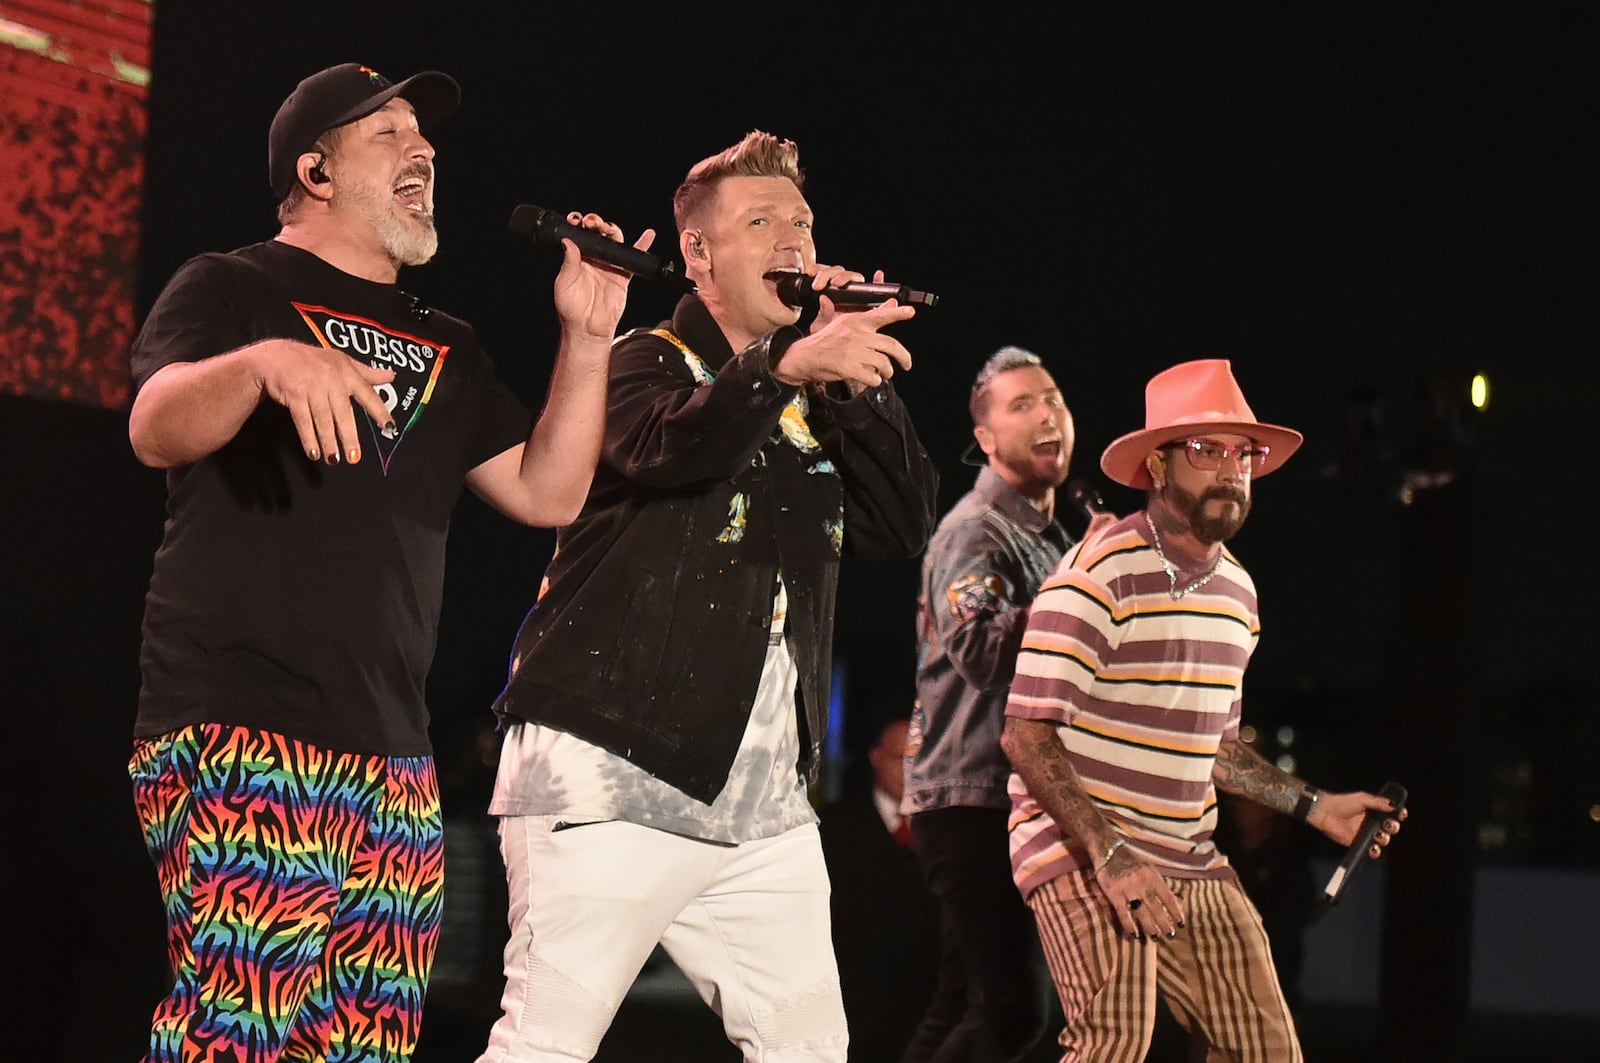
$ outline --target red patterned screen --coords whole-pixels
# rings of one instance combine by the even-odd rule
[[[116,408],[128,399],[127,348],[133,332],[152,3],[147,0],[7,0],[0,8],[0,391]]]

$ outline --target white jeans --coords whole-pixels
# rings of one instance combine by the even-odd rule
[[[500,820],[501,851],[508,871],[510,936],[505,953],[506,984],[501,1011],[479,1063],[544,1063],[591,1060],[619,1005],[658,942],[722,1020],[726,1034],[750,1063],[844,1063],[848,1038],[830,927],[828,879],[816,825],[809,824],[768,839],[724,847],[616,820],[553,830],[554,816],[516,816]]]

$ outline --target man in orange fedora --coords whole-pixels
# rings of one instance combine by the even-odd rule
[[[1007,704],[1003,746],[1013,764],[1011,834],[1013,876],[1034,914],[1065,1017],[1063,1061],[1136,1062],[1145,1059],[1154,1029],[1158,989],[1184,1027],[1207,1038],[1216,1053],[1241,1063],[1298,1063],[1303,1057],[1261,922],[1227,859],[1213,844],[1219,789],[1307,822],[1340,845],[1352,844],[1369,809],[1389,812],[1368,854],[1375,859],[1399,829],[1406,812],[1377,794],[1322,792],[1265,761],[1240,739],[1242,676],[1260,633],[1255,584],[1226,546],[1252,509],[1252,480],[1280,468],[1303,441],[1299,431],[1257,421],[1224,359],[1184,362],[1154,376],[1146,388],[1146,427],[1115,440],[1103,453],[1100,466],[1115,482],[1147,490],[1147,505],[1067,553],[1034,601]]]

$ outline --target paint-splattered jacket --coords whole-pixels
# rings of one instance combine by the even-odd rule
[[[756,694],[767,649],[780,568],[787,594],[786,636],[800,675],[801,775],[813,779],[827,722],[836,587],[841,550],[868,557],[910,558],[923,549],[934,525],[938,477],[899,398],[887,383],[848,401],[778,383],[768,366],[801,333],[783,328],[735,354],[697,296],[682,299],[669,323],[621,336],[612,353],[603,455],[582,514],[561,532],[538,602],[525,620],[513,650],[510,681],[494,707],[499,714],[559,727],[625,758],[700,801],[710,802],[724,786]]]

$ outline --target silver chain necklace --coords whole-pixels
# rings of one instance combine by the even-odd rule
[[[1177,570],[1168,560],[1162,548],[1159,534],[1147,509],[1144,515],[1151,532],[1154,547],[1163,569],[1169,579],[1169,593],[1173,600],[1178,600],[1210,582],[1216,574],[1216,570],[1221,558],[1220,551],[1209,572],[1182,589],[1177,588]]]

